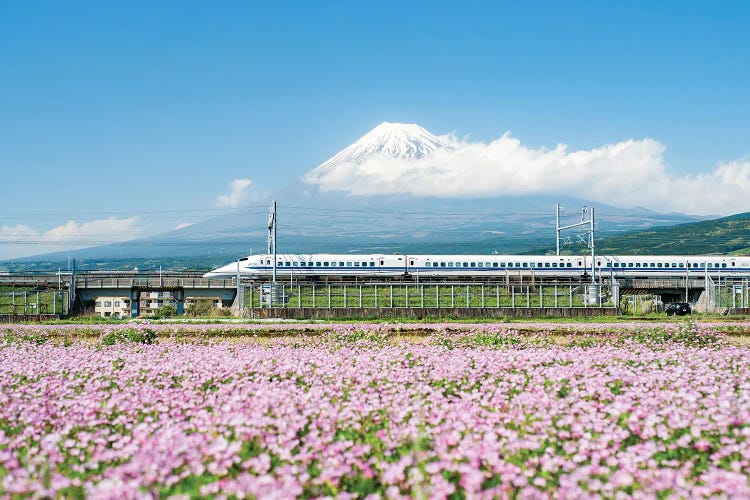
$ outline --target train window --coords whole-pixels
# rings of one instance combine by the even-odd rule
[[[471,262],[470,265],[470,267],[476,267],[476,263],[475,262]]]
[[[369,262],[369,267],[374,267],[375,265],[375,263],[373,262]]]
[[[352,267],[352,262],[346,262],[346,267]]]
[[[467,262],[463,262],[463,267],[468,267],[468,263]]]
[[[721,267],[724,268],[726,268],[727,267],[726,263],[722,263]]]
[[[360,263],[356,261],[355,260],[354,265],[355,267],[359,267],[360,265]]]
[[[663,264],[661,263],[657,263],[657,267],[659,268],[663,267]]]
[[[478,267],[484,267],[484,263],[482,262],[478,262]]]
[[[673,268],[677,267],[677,263],[672,263],[671,266]]]
[[[582,266],[582,262],[580,259],[578,262],[578,266]]]
[[[432,267],[438,267],[439,265],[439,263],[437,262],[433,262],[432,265]]]
[[[315,261],[315,266],[318,267],[322,266],[321,265],[321,262],[317,261],[316,263]]]
[[[733,267],[737,264],[734,262],[732,262],[731,265]]]
[[[281,267],[283,266],[283,262],[279,261],[277,263],[277,267]]]
[[[448,267],[451,268],[453,267],[453,262],[448,262]]]
[[[414,264],[414,260],[410,260],[410,265],[413,266]]]
[[[266,260],[266,264],[269,265],[271,264],[270,260]]]
[[[568,262],[567,265],[568,268],[572,267],[572,263]]]
[[[684,265],[684,264],[685,263],[679,263],[679,267],[682,268],[686,267]]]
[[[383,266],[384,264],[384,260],[381,259],[380,261],[380,265]]]
[[[285,267],[290,267],[291,265],[291,263],[289,262],[285,262]]]
[[[498,263],[496,262],[492,264],[492,268],[493,267],[497,268],[498,267]]]
[[[653,268],[656,267],[655,263],[651,262],[649,265],[649,267]]]
[[[248,259],[248,257],[244,257],[246,258],[241,258],[240,261],[247,261]]]
[[[523,267],[529,267],[529,263],[527,262],[523,262]]]
[[[296,262],[294,262],[291,264],[295,267],[298,267],[299,265],[299,263],[295,261]]]
[[[539,268],[543,267],[543,263],[538,263],[536,267],[540,267]]]
[[[552,263],[552,267],[555,268],[559,267],[557,266],[559,265],[555,262],[556,263]]]
[[[607,264],[606,262],[607,267],[619,267],[619,263],[613,263],[608,261]]]
[[[303,267],[307,266],[306,265],[306,262],[300,262],[300,266]]]
[[[323,266],[325,267],[329,267],[329,262],[323,262]]]
[[[485,262],[485,267],[490,267],[493,265],[489,262]]]
[[[441,262],[440,265],[440,267],[446,267],[446,263],[445,262]]]
[[[521,267],[521,263],[517,262],[515,263],[515,267]]]

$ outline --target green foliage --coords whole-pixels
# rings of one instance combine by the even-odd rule
[[[211,315],[213,308],[212,301],[209,299],[205,299],[203,300],[199,300],[191,304],[186,308],[185,313],[186,315],[194,317],[202,317]]]
[[[168,304],[161,306],[156,312],[156,316],[160,318],[168,318],[176,316],[177,312],[175,306]]]
[[[153,329],[147,328],[128,328],[124,329],[117,329],[109,332],[102,336],[102,345],[113,345],[119,343],[135,343],[151,345],[157,343],[157,334]]]

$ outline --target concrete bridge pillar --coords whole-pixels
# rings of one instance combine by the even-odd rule
[[[173,295],[176,301],[176,315],[184,315],[184,309],[185,293],[184,289],[178,289],[173,292]]]
[[[130,293],[131,317],[136,319],[139,315],[140,295],[140,290],[131,288]]]

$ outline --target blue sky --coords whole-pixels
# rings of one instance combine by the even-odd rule
[[[566,144],[570,150],[590,149],[631,139],[652,139],[664,146],[663,165],[673,175],[698,175],[726,162],[745,161],[750,153],[749,127],[750,51],[750,5],[745,2],[289,2],[4,2],[0,25],[0,190],[5,234],[15,234],[18,225],[42,232],[74,220],[72,228],[106,217],[139,217],[138,223],[122,226],[135,234],[174,227],[183,210],[188,222],[217,208],[217,199],[235,179],[252,179],[252,191],[272,192],[308,171],[383,121],[418,123],[431,131],[488,143],[508,131],[530,149]],[[176,211],[168,218],[149,218],[147,212]]]

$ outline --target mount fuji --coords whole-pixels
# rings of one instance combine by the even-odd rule
[[[661,214],[641,208],[623,209],[571,197],[546,195],[465,197],[415,196],[405,191],[392,194],[360,194],[348,189],[347,180],[353,175],[377,174],[378,179],[403,179],[403,165],[425,165],[424,175],[428,175],[431,160],[454,150],[459,142],[451,135],[435,135],[418,125],[384,122],[273,196],[279,203],[278,247],[280,252],[425,253],[519,253],[544,247],[555,249],[555,203],[559,202],[575,213],[583,204],[597,208],[597,235],[610,235],[627,231],[694,221],[699,219],[679,214]],[[123,258],[132,266],[135,259],[148,259],[142,266],[164,264],[174,267],[209,268],[251,253],[265,252],[267,214],[240,209],[237,213],[219,216],[179,229],[145,238],[104,246],[25,258],[15,261],[59,262],[72,257],[89,264],[113,267]],[[416,169],[409,182],[419,182],[423,171]]]
[[[388,159],[412,160],[426,158],[438,150],[453,150],[456,141],[450,136],[436,136],[417,124],[407,124],[383,122],[354,143],[303,176],[302,180],[307,183],[318,184],[329,175],[336,174],[344,165],[360,166],[366,161],[378,157]]]

